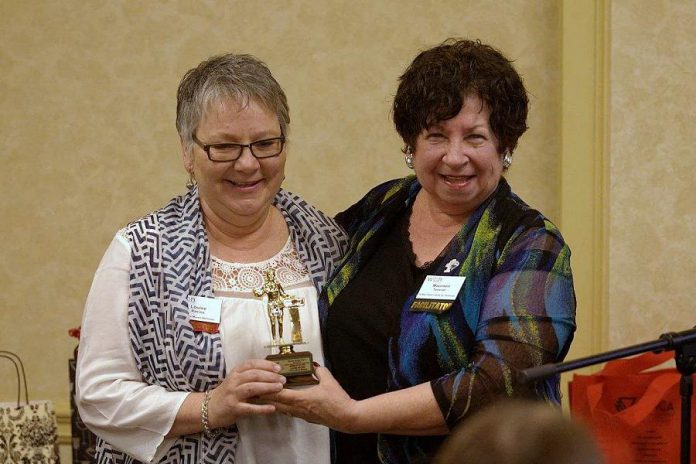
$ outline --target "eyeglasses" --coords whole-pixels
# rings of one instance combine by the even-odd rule
[[[215,162],[228,162],[235,161],[240,158],[244,148],[248,147],[252,155],[258,159],[271,158],[279,155],[283,150],[286,139],[284,135],[277,137],[255,141],[249,144],[227,143],[203,144],[194,134],[192,137],[193,141],[205,151],[210,161]]]

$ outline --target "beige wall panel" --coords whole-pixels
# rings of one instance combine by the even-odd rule
[[[696,21],[696,3],[685,1],[623,0],[612,3],[612,33],[610,179],[609,339],[612,348],[654,339],[663,332],[685,330],[696,325],[696,292],[694,282],[696,271],[696,201],[694,131],[696,124],[696,81],[696,37],[693,26]]]
[[[559,88],[559,15],[556,1],[326,1],[205,2],[77,1],[4,1],[0,2],[0,199],[0,283],[0,348],[18,351],[27,362],[32,397],[52,399],[64,410],[68,400],[67,361],[74,345],[66,331],[80,322],[83,304],[96,266],[116,230],[184,191],[185,173],[181,166],[174,123],[176,85],[185,71],[210,55],[230,51],[253,53],[266,61],[287,92],[291,108],[291,144],[285,185],[332,214],[346,207],[377,182],[407,174],[388,112],[398,76],[417,51],[451,36],[465,36],[493,43],[515,60],[532,94],[531,129],[522,139],[509,175],[515,191],[555,220],[558,214]],[[15,384],[0,373],[0,401],[13,397]]]

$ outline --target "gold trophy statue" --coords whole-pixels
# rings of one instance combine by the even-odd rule
[[[307,385],[319,383],[313,376],[313,362],[312,353],[308,351],[294,352],[294,345],[305,344],[302,335],[299,309],[305,302],[303,298],[293,297],[287,294],[277,280],[273,269],[268,269],[265,273],[264,284],[259,288],[253,291],[254,295],[258,297],[267,296],[266,306],[271,332],[271,343],[267,347],[278,348],[279,353],[270,355],[265,358],[281,365],[281,374],[287,378],[286,386]],[[292,326],[290,342],[285,340],[283,330],[284,318],[286,308],[289,313]]]

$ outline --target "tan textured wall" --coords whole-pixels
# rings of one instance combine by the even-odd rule
[[[685,330],[696,325],[696,202],[694,138],[696,123],[696,81],[693,77],[696,70],[696,43],[693,25],[696,20],[696,3],[687,1],[624,0],[613,2],[611,14],[611,113],[610,165],[609,340],[612,348],[654,339],[663,332]]]
[[[68,402],[67,361],[74,345],[66,330],[80,322],[83,303],[100,257],[117,229],[183,191],[186,177],[179,159],[174,121],[176,84],[185,71],[210,55],[227,51],[248,52],[265,59],[288,93],[291,109],[291,145],[285,186],[332,213],[344,208],[377,182],[406,174],[398,140],[390,125],[389,108],[398,75],[418,50],[452,36],[467,36],[495,44],[515,60],[533,96],[529,131],[521,141],[509,178],[516,191],[554,220],[558,213],[559,89],[558,2],[533,0],[477,1],[269,1],[261,2],[33,1],[7,0],[0,2],[0,215],[3,225],[0,229],[0,348],[18,351],[27,361],[32,397],[55,400],[60,411]],[[15,386],[0,368],[0,401],[12,398]]]

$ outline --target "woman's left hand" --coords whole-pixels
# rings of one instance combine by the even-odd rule
[[[313,423],[322,424],[339,431],[347,433],[359,433],[357,421],[358,415],[357,411],[358,402],[354,400],[345,392],[332,375],[329,370],[324,367],[317,367],[314,372],[320,383],[313,387],[294,390],[285,388],[280,393],[263,396],[264,401],[275,406],[278,412],[289,414]]]

